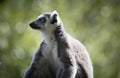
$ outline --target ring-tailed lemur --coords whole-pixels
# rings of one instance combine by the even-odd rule
[[[33,58],[32,62],[25,75],[24,78],[93,78],[93,69],[91,61],[86,49],[80,42],[69,35],[67,34],[69,33],[65,32],[63,24],[60,18],[58,13],[55,11],[51,12],[49,12],[41,14],[34,22],[30,23],[30,27],[34,28],[32,29],[40,30],[44,38],[44,39]]]

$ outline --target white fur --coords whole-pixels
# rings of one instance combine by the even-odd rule
[[[56,70],[58,69],[59,65],[58,55],[57,52],[58,54],[57,49],[57,44],[53,35],[51,32],[47,32],[49,33],[42,33],[42,34],[44,38],[44,42],[45,40],[46,45],[44,46],[43,53],[42,53],[44,57],[48,60],[49,63],[50,61],[51,66],[54,66],[52,67],[55,71],[53,72],[58,72]]]

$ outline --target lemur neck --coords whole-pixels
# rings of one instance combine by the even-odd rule
[[[58,25],[54,31],[54,38],[55,36],[56,41],[63,40],[66,38],[66,34],[63,26],[60,25],[59,27]]]
[[[65,34],[66,36],[65,32],[64,27],[63,27],[60,25],[56,27],[55,30],[51,31],[48,31],[42,32],[42,34],[46,43],[48,44],[52,42],[57,41],[64,39],[65,39]]]
[[[55,41],[55,39],[53,33],[50,31],[44,31],[46,32],[42,32],[42,35],[44,39],[45,43],[49,44],[54,41]]]

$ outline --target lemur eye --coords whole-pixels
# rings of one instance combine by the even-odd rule
[[[46,18],[44,17],[42,17],[38,20],[43,23],[46,22]]]

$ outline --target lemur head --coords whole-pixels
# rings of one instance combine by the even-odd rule
[[[58,26],[62,23],[60,19],[59,14],[55,11],[51,12],[47,12],[40,15],[37,19],[38,20],[36,20],[31,23],[30,24],[30,28],[31,26],[34,30],[35,29],[42,31],[45,31],[54,30],[56,26]]]

